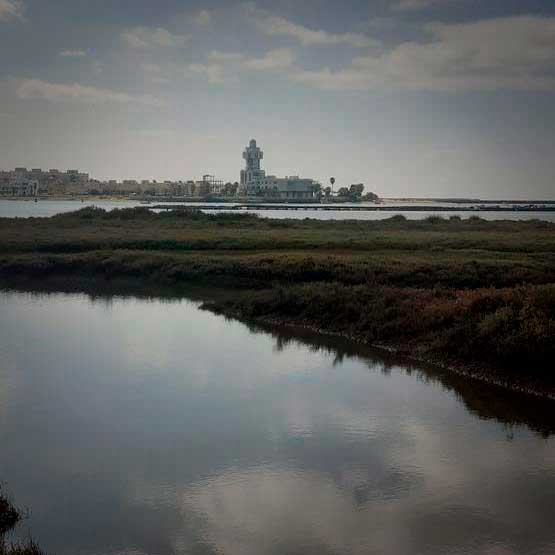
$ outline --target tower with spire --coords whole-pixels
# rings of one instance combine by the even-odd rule
[[[244,169],[240,171],[240,188],[245,191],[249,185],[257,181],[265,176],[265,172],[260,168],[260,163],[263,158],[263,151],[258,147],[255,139],[252,139],[249,143],[249,145],[244,151],[242,156],[246,164]]]

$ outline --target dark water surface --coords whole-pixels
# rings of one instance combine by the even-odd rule
[[[320,337],[257,329],[199,310],[196,303],[187,300],[110,297],[93,298],[83,294],[36,294],[0,291],[0,476],[18,504],[32,511],[19,534],[31,533],[50,554],[257,554],[481,554],[494,555],[555,554],[555,417],[552,403],[508,393],[429,370],[412,368],[372,352]]]

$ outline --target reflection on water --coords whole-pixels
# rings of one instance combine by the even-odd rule
[[[326,336],[302,329],[291,329],[255,324],[247,324],[252,333],[271,334],[275,341],[275,350],[280,351],[292,344],[304,345],[314,352],[322,350],[334,356],[333,365],[341,364],[346,360],[353,358],[366,361],[369,368],[380,371],[385,375],[390,374],[393,368],[401,366],[404,372],[428,383],[440,383],[447,391],[454,391],[469,411],[484,419],[492,419],[507,425],[507,435],[511,436],[511,428],[516,425],[525,425],[547,438],[555,432],[555,418],[553,401],[509,391],[495,385],[479,384],[472,380],[429,364],[418,363],[365,345],[360,345],[332,336]]]
[[[286,553],[497,554],[553,553],[555,542],[550,510],[555,500],[555,420],[551,403],[508,393],[429,368],[417,367],[369,349],[302,331],[295,332],[248,326],[197,309],[199,304],[167,295],[161,300],[148,291],[130,298],[97,293],[93,295],[0,292],[0,476],[21,505],[30,507],[33,514],[20,533],[25,535],[29,527],[47,550],[60,554]]]

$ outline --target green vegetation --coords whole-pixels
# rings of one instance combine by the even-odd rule
[[[269,220],[234,213],[210,215],[189,209],[156,214],[145,208],[106,211],[88,208],[51,218],[18,220],[0,219],[0,275],[6,284],[27,279],[57,278],[69,282],[93,277],[104,280],[135,278],[167,286],[189,283],[235,288],[231,294],[205,305],[214,311],[246,319],[300,325],[347,336],[359,341],[392,347],[412,357],[431,360],[518,388],[537,383],[552,396],[554,377],[551,367],[555,348],[555,224],[537,221],[507,221],[487,222],[475,217],[469,219],[432,217],[414,222],[398,216],[380,221]]]
[[[7,543],[6,536],[18,523],[21,519],[21,514],[19,510],[15,508],[9,500],[0,492],[0,555],[45,555],[31,538],[23,543]]]

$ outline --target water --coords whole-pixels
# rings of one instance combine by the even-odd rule
[[[24,537],[29,530],[47,552],[60,555],[171,554],[447,554],[554,554],[553,509],[555,502],[555,422],[553,404],[507,393],[428,369],[413,368],[376,353],[322,337],[251,328],[198,309],[197,303],[188,300],[127,297],[91,297],[84,294],[39,294],[0,292],[0,476],[19,505],[31,508],[31,517],[18,532]]]
[[[78,210],[90,206],[95,206],[109,210],[116,208],[128,208],[140,206],[140,201],[134,201],[118,200],[108,201],[96,200],[92,201],[66,200],[43,200],[36,202],[32,200],[0,200],[0,217],[18,218],[39,217],[49,217],[58,214]]]
[[[477,212],[467,211],[407,211],[397,210],[373,212],[328,210],[324,211],[286,210],[248,210],[248,213],[253,213],[265,218],[280,219],[287,218],[298,219],[309,218],[322,220],[345,219],[368,220],[379,220],[401,214],[408,219],[423,219],[429,216],[441,216],[445,218],[456,216],[467,218],[477,215],[486,220],[526,220],[537,219],[546,221],[555,222],[555,212],[544,211],[532,212],[499,212],[486,210]],[[141,206],[140,201],[128,200],[92,200],[88,201],[68,200],[44,200],[36,202],[29,200],[0,200],[0,217],[18,217],[22,218],[35,217],[48,217],[56,214],[73,211],[88,206],[96,206],[108,210]],[[456,206],[449,203],[410,203],[416,206],[432,207],[443,206]],[[226,205],[214,203],[215,208],[207,211],[214,213],[224,211],[221,207]],[[396,203],[391,202],[384,205],[393,206],[407,206],[407,202]],[[200,203],[178,203],[182,205],[196,206]],[[167,203],[155,201],[155,204],[171,205],[176,203]],[[456,205],[461,207],[473,205]]]

